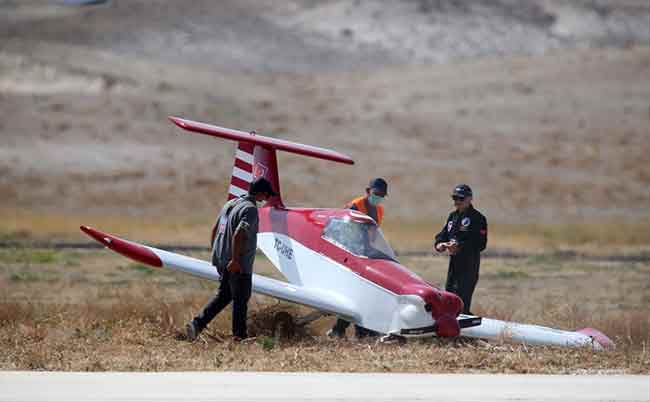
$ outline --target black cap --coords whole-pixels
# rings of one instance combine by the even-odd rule
[[[369,187],[370,189],[374,189],[382,193],[388,194],[388,186],[386,181],[382,178],[374,178],[376,179],[372,179],[369,183]]]
[[[279,195],[273,190],[271,183],[266,179],[262,177],[258,177],[260,178],[255,179],[250,183],[249,190],[249,194],[267,193],[271,196]]]
[[[452,197],[459,197],[464,198],[473,196],[472,190],[468,185],[464,184],[460,184],[454,187],[452,194],[451,193]]]

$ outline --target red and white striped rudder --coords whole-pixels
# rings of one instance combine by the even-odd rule
[[[250,183],[253,179],[254,149],[254,145],[249,143],[239,142],[238,147],[235,153],[235,158],[232,176],[228,193],[228,200],[238,197],[248,192]]]

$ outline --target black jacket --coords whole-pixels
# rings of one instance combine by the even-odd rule
[[[459,257],[473,255],[477,255],[486,248],[487,242],[487,219],[471,205],[463,214],[457,211],[450,213],[446,222],[441,231],[436,235],[434,244],[455,240],[459,246],[459,250],[455,256]]]

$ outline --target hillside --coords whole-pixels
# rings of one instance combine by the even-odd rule
[[[352,167],[285,155],[280,156],[282,186],[287,204],[337,206],[362,190],[370,176],[386,176],[391,186],[387,208],[392,219],[438,221],[451,206],[447,195],[454,183],[467,182],[475,188],[477,203],[494,222],[636,221],[650,218],[650,167],[645,160],[650,147],[650,6],[644,1],[424,1],[268,1],[178,2],[113,0],[108,6],[72,8],[35,1],[0,1],[0,186],[2,211],[26,210],[59,213],[210,216],[221,202],[230,174],[234,145],[183,133],[168,122],[165,116],[176,115],[230,127],[250,130],[346,152],[358,163]]]

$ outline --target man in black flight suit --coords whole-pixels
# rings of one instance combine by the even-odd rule
[[[450,258],[447,279],[445,289],[458,295],[463,302],[463,314],[471,314],[470,309],[473,293],[479,277],[480,257],[480,252],[486,248],[487,242],[487,219],[471,204],[473,192],[467,184],[461,184],[456,186],[451,194],[456,210],[450,213],[445,224],[440,232],[435,236],[434,249],[438,252],[448,251]]]

